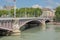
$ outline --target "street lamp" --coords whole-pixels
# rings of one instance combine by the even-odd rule
[[[16,17],[16,0],[12,0],[14,1],[14,17]]]
[[[27,17],[27,13],[26,15],[27,11],[26,13],[26,7],[25,9],[25,17]]]

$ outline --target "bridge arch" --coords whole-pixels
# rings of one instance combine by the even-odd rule
[[[50,20],[46,20],[45,23],[52,22]]]
[[[27,29],[28,29],[39,26],[41,25],[39,24],[43,24],[38,20],[28,20],[30,21],[26,21],[24,25],[20,27],[20,30],[23,31]]]

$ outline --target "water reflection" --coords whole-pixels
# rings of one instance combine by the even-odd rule
[[[55,38],[55,34],[54,27],[52,28],[53,25],[48,26],[47,30],[46,27],[48,25],[41,25],[43,26],[33,28],[31,29],[25,30],[27,31],[22,32],[22,38],[26,40],[54,40]],[[41,27],[41,28],[40,29],[40,27]]]
[[[56,32],[60,32],[60,25],[55,25],[55,30]]]
[[[41,25],[41,28],[39,28],[43,31],[47,30],[46,29],[46,25]]]
[[[48,25],[42,26],[42,30],[41,27],[41,26],[36,27],[26,30],[20,33],[22,34],[18,36],[10,36],[6,37],[8,36],[2,37],[1,36],[0,40],[60,40],[60,25],[46,24]],[[57,32],[57,30],[58,30],[58,31]]]

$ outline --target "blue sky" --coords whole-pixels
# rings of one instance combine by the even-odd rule
[[[54,8],[60,5],[60,0],[16,0],[16,4],[18,8],[25,7],[32,7],[33,5],[37,5],[36,4],[41,6],[44,7]],[[9,5],[13,5],[13,1],[11,0],[0,0],[0,6]]]

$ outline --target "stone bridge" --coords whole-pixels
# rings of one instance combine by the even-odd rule
[[[0,18],[0,29],[13,30],[17,28],[19,28],[26,24],[27,23],[32,21],[40,22],[41,24],[45,24],[45,21],[49,20],[50,21],[52,20],[48,18],[39,18],[39,17],[32,17],[32,18]],[[17,27],[18,25],[19,27]],[[15,27],[16,27],[16,28]]]
[[[13,24],[14,22],[13,27],[15,30],[18,29],[19,29],[23,26],[30,22],[30,23],[34,23],[39,24],[39,23],[43,25],[45,25],[46,21],[52,21],[52,19],[48,18],[43,18],[37,17],[34,17],[30,18],[16,18],[12,20],[14,20]]]
[[[3,30],[6,30],[8,32],[12,32],[10,31],[15,32],[20,32],[20,30],[19,29],[23,26],[27,24],[32,23],[33,25],[33,23],[45,25],[46,21],[53,21],[53,19],[51,18],[46,17],[48,18],[44,17],[42,17],[42,15],[39,17],[28,17],[24,18],[26,17],[22,18],[0,18],[0,31]],[[5,32],[6,31],[4,31],[4,32]]]

